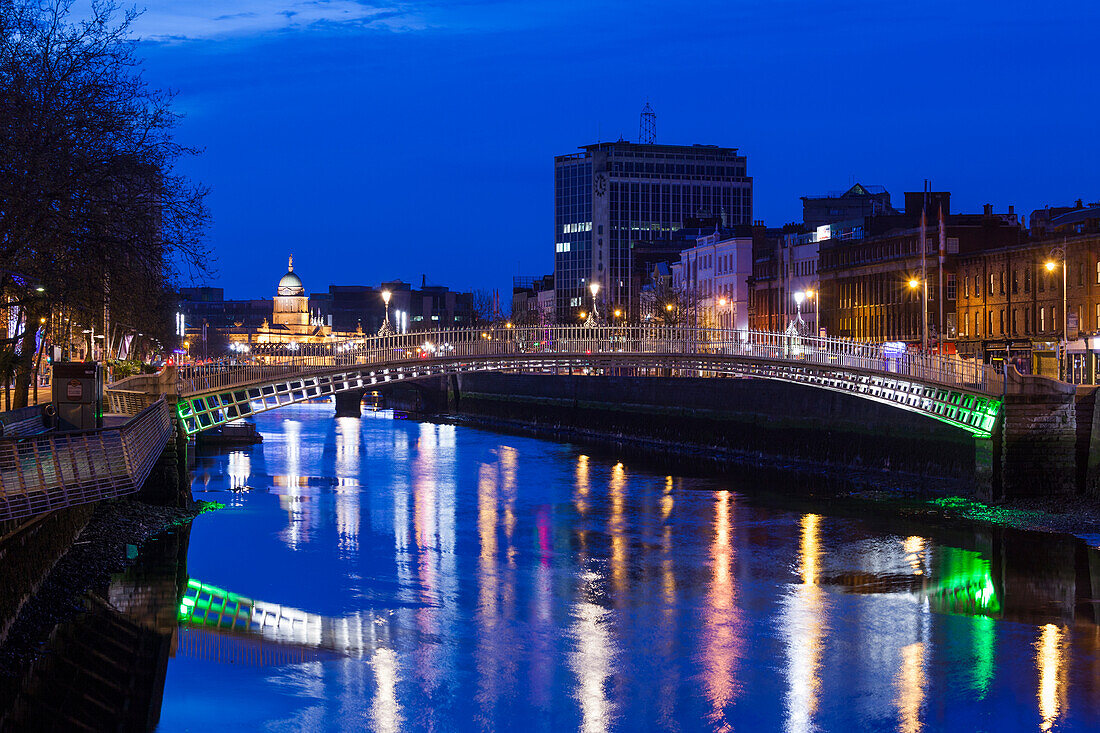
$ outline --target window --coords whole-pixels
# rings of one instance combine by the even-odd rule
[[[1025,335],[1030,335],[1032,329],[1031,320],[1031,314],[1032,312],[1030,307],[1024,309],[1024,315]]]
[[[1038,329],[1037,329],[1039,333],[1045,332],[1046,328],[1046,308],[1042,306],[1039,310]]]
[[[1000,334],[1005,336],[1005,310],[1001,309],[999,312],[999,316]]]
[[[989,274],[989,284],[988,293],[991,297],[995,293],[996,287],[996,278],[995,273],[991,272]]]
[[[1096,305],[1096,326],[1097,330],[1100,330],[1100,301]]]
[[[1096,283],[1100,285],[1100,260],[1098,260],[1096,264]]]
[[[980,327],[980,316],[979,312],[975,311],[974,316],[974,336],[978,338],[981,334]]]
[[[988,309],[987,314],[986,332],[988,336],[994,335],[993,320],[993,311]]]
[[[1006,273],[1003,269],[1000,273],[999,284],[999,294],[1003,296],[1006,292]],[[1003,334],[1003,328],[1002,331]]]
[[[970,295],[970,281],[969,277],[964,277],[964,298],[969,299]]]
[[[976,274],[974,277],[974,297],[979,298],[982,296],[981,287],[981,283],[980,276]]]
[[[1019,284],[1018,279],[1018,271],[1014,269],[1012,272],[1012,279],[1011,290],[1012,294],[1016,294],[1019,292],[1018,287]]]
[[[1018,311],[1014,308],[1011,313],[1011,327],[1012,335],[1018,335],[1018,321],[1017,317]]]
[[[1024,283],[1024,293],[1031,293],[1031,267],[1025,268]],[[1098,262],[1098,282],[1100,282],[1100,262]]]
[[[1077,285],[1082,287],[1085,283],[1085,263],[1079,263],[1078,270],[1078,280]]]
[[[946,299],[952,301],[957,300],[957,290],[956,275],[950,272],[946,277]]]

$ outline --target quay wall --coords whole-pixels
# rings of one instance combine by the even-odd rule
[[[715,458],[747,462],[791,462],[840,470],[879,473],[885,482],[894,480],[969,491],[989,486],[997,441],[973,438],[969,433],[926,416],[851,395],[808,386],[761,379],[537,375],[497,373],[469,373],[419,384],[421,405],[437,407],[445,403],[449,411],[490,424],[518,423],[539,429],[548,434],[596,434],[625,441],[641,440],[673,447],[688,447],[711,452]],[[399,401],[410,402],[407,393]]]

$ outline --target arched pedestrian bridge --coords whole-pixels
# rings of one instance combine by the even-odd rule
[[[179,394],[178,415],[188,435],[281,406],[350,391],[360,391],[392,382],[479,371],[502,371],[535,374],[627,374],[635,376],[752,377],[797,383],[851,394],[929,416],[982,437],[990,437],[1002,400],[1003,380],[990,366],[950,356],[908,354],[886,358],[878,346],[831,339],[752,331],[643,326],[554,326],[442,331],[364,338],[349,342],[314,346],[260,345],[246,359],[179,370],[175,388]],[[117,391],[111,403],[123,408],[125,394]]]

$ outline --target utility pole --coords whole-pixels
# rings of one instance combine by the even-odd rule
[[[927,352],[928,346],[927,332],[928,328],[928,297],[926,243],[926,216],[929,194],[929,182],[926,178],[924,185],[924,192],[920,226],[921,281],[922,285],[921,330],[921,352]]]
[[[946,292],[944,286],[944,273],[946,250],[946,244],[945,221],[942,200],[939,206],[938,226],[939,232],[939,279],[939,294],[938,347],[939,353],[944,354],[943,345],[946,332],[945,309]]]

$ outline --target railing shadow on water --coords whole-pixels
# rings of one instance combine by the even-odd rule
[[[256,344],[247,358],[236,357],[211,364],[178,367],[178,392],[185,395],[254,384],[290,375],[306,376],[347,366],[384,366],[426,360],[539,355],[607,355],[629,367],[630,356],[697,356],[772,363],[884,376],[986,394],[1001,394],[1003,378],[989,365],[956,356],[910,352],[892,356],[877,345],[840,339],[748,330],[636,325],[615,326],[529,326],[442,330],[359,338],[320,344]]]

